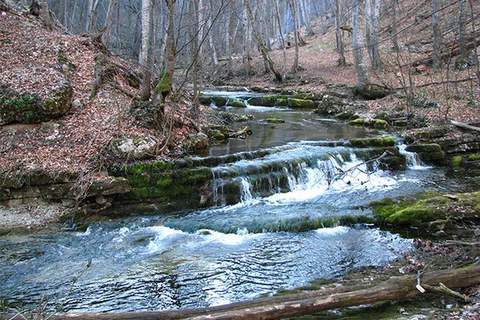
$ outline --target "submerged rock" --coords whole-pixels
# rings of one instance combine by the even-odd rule
[[[273,117],[269,117],[265,119],[266,122],[274,124],[285,123],[285,120],[278,118]]]

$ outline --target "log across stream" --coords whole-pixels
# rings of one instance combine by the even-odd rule
[[[82,312],[119,312],[180,310],[210,307],[249,300],[285,289],[303,286],[316,279],[332,279],[360,267],[386,265],[413,249],[412,240],[363,224],[343,223],[341,218],[368,217],[372,214],[366,207],[370,202],[388,197],[411,195],[429,188],[455,192],[463,187],[456,182],[447,178],[441,169],[424,166],[410,153],[400,150],[408,159],[406,168],[391,171],[374,163],[362,163],[369,157],[364,148],[357,148],[336,142],[357,138],[382,135],[382,132],[353,127],[314,115],[309,110],[247,106],[234,112],[254,114],[255,118],[246,124],[253,130],[253,135],[245,140],[233,140],[211,148],[208,171],[212,206],[203,209],[181,210],[173,214],[160,211],[146,216],[140,209],[135,216],[94,223],[85,230],[44,231],[27,234],[13,234],[0,237],[0,297],[7,310],[35,308],[43,299],[48,298],[47,310],[71,313]],[[223,163],[214,158],[229,154],[234,161]],[[284,121],[274,124],[264,120],[274,115]],[[208,161],[198,156],[194,161]],[[331,179],[341,173],[341,179]],[[145,318],[161,318],[157,315]]]

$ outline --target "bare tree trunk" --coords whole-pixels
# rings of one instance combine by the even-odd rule
[[[379,49],[379,44],[380,14],[381,0],[373,0],[373,8],[371,21],[372,21],[371,35],[372,53],[372,67],[376,70],[381,69],[382,65]]]
[[[198,95],[199,92],[198,87],[198,75],[199,71],[198,64],[198,40],[197,31],[199,27],[199,9],[195,1],[191,1],[189,4],[189,10],[190,16],[193,21],[190,31],[191,43],[190,42],[191,49],[191,53],[192,65],[193,69],[192,71],[193,93],[193,99],[192,118],[196,118],[198,115],[198,106],[199,108]]]
[[[393,0],[392,6],[393,10],[392,17],[393,21],[392,22],[392,39],[393,47],[394,51],[398,53],[400,50],[400,49],[398,41],[398,29],[397,14],[398,0]]]
[[[176,0],[165,0],[167,5],[168,22],[166,39],[165,52],[166,63],[164,85],[162,96],[164,98],[171,92],[176,61],[175,31],[174,24],[174,18],[175,20],[174,12]]]
[[[302,19],[305,23],[305,26],[308,37],[314,35],[313,29],[312,28],[309,14],[307,10],[306,0],[300,0],[299,2],[299,6],[302,18]]]
[[[38,0],[38,3],[40,7],[39,12],[39,16],[48,30],[53,30],[53,26],[54,26],[53,20],[51,16],[48,4],[48,0]]]
[[[353,0],[352,19],[352,46],[355,66],[357,77],[357,88],[364,88],[368,81],[368,73],[365,63],[364,65],[363,50],[363,42],[361,38],[360,27],[360,8],[359,0]]]
[[[243,56],[245,67],[246,72],[248,77],[251,73],[251,66],[250,62],[251,58],[250,54],[251,42],[251,30],[249,21],[248,16],[247,8],[245,4],[245,1],[249,1],[248,0],[244,0],[244,4],[242,15],[243,27],[244,36],[243,37]]]
[[[258,46],[265,62],[267,63],[270,70],[274,75],[276,80],[280,82],[283,80],[282,76],[276,69],[273,61],[270,57],[267,49],[262,38],[258,31],[256,26],[254,17],[248,0],[244,0],[244,5],[246,9],[247,13],[252,25],[252,30]]]
[[[338,65],[340,66],[344,66],[346,65],[346,61],[344,51],[344,46],[343,39],[340,27],[341,25],[341,20],[340,22],[341,16],[341,0],[335,0],[335,19],[336,41],[336,46],[337,52],[339,56],[338,61]]]
[[[151,80],[152,58],[152,52],[153,14],[153,7],[152,0],[142,0],[142,7],[141,11],[142,19],[142,38],[141,49],[139,57],[139,62],[142,68],[144,77],[140,90],[141,99],[145,101],[149,100],[151,95]]]
[[[479,89],[480,87],[480,62],[478,56],[478,47],[479,45],[477,41],[476,37],[474,37],[474,46],[473,51],[474,57],[474,61],[476,68],[476,73]],[[470,11],[471,13],[472,26],[472,30],[474,35],[476,34],[476,25],[474,17],[474,9],[473,0],[469,0]]]
[[[432,50],[433,67],[435,71],[438,71],[441,65],[441,59],[442,37],[442,33],[440,29],[439,18],[440,0],[432,0],[432,19],[433,41],[433,52]]]
[[[113,19],[115,7],[117,6],[118,0],[109,0],[109,3],[107,9],[104,28],[105,26],[105,31],[102,37],[103,43],[108,44],[111,40],[113,23]]]
[[[283,65],[284,75],[285,73],[287,63],[286,50],[286,45],[282,29],[282,25],[281,20],[279,7],[278,2],[280,0],[273,0],[274,2],[275,8],[275,12],[276,18],[278,25],[279,35],[281,42],[282,46],[283,60]]]
[[[372,34],[372,1],[374,0],[365,0],[364,18],[365,22],[365,41],[367,49],[368,54],[370,61],[373,61],[373,55]]]
[[[92,32],[96,31],[94,30],[96,25],[98,6],[100,1],[98,0],[90,0],[89,5],[91,5],[91,7],[89,9],[87,23],[86,28],[86,32]]]
[[[211,29],[212,23],[211,17],[210,14],[207,21],[207,26],[209,31],[210,30],[208,33],[208,38],[209,44],[212,54],[212,61],[215,68],[218,66],[218,57],[216,48],[215,43],[213,37],[213,33]],[[213,11],[214,6],[213,8],[214,2],[212,1],[210,1],[210,11]]]
[[[458,33],[458,37],[460,52],[460,63],[464,63],[467,56],[466,46],[465,39],[465,8],[466,0],[459,0],[459,10]]]
[[[291,0],[290,2],[290,6],[291,8],[294,21],[294,34],[295,52],[294,61],[291,70],[292,73],[296,73],[298,71],[299,67],[299,25],[297,9],[297,5],[295,0]]]

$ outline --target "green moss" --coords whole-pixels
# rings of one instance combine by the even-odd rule
[[[373,119],[370,124],[373,128],[380,129],[388,129],[389,125],[387,121],[386,120],[378,119]]]
[[[240,108],[245,108],[246,106],[245,102],[243,100],[239,99],[229,99],[228,101],[228,105],[233,107]]]
[[[269,117],[265,119],[266,122],[275,124],[284,123],[285,123],[285,120],[278,118],[273,117]]]
[[[402,170],[406,168],[406,158],[403,156],[399,155],[397,156],[388,156],[382,159],[380,163],[380,165],[382,169],[393,170]]]
[[[406,150],[411,152],[424,153],[429,153],[442,152],[441,146],[438,144],[412,144],[407,146]]]
[[[418,226],[428,222],[440,219],[444,219],[446,214],[445,212],[432,204],[432,202],[444,203],[450,199],[440,196],[432,196],[431,198],[421,199],[417,201],[413,200],[403,200],[395,201],[391,199],[387,199],[372,203],[371,205],[376,216],[379,220],[387,223],[405,225]]]
[[[222,131],[217,129],[213,129],[208,131],[208,136],[213,139],[215,140],[222,141],[227,140],[228,138]]]
[[[368,120],[364,118],[358,118],[356,119],[352,120],[348,123],[351,125],[356,126],[366,126],[366,125],[368,122]]]
[[[155,87],[155,93],[160,94],[167,93],[171,91],[172,84],[168,75],[166,71],[164,71],[161,78],[160,79]]]
[[[474,154],[469,154],[467,157],[468,161],[476,161],[480,160],[480,153],[472,153]]]
[[[417,199],[403,199],[397,200],[387,199],[370,204],[375,215],[381,222],[385,222],[390,224],[414,226],[428,226],[435,221],[442,221],[470,219],[476,219],[480,210],[480,192],[472,193],[461,193],[453,195],[440,195],[436,193],[427,193],[419,195]]]
[[[214,102],[217,107],[221,107],[226,105],[228,100],[226,97],[218,96],[214,97],[212,97],[213,102]]]
[[[209,106],[211,104],[211,100],[212,101],[210,96],[208,96],[200,95],[198,98],[199,103],[203,105]]]
[[[450,161],[451,165],[454,169],[457,169],[461,167],[463,160],[463,156],[459,155],[455,155],[457,156],[453,156]]]
[[[354,147],[362,148],[371,147],[387,147],[394,146],[395,144],[395,140],[393,137],[389,136],[380,136],[382,137],[366,138],[352,139],[350,140],[350,144]]]
[[[262,96],[258,97],[253,97],[248,100],[248,102],[250,105],[257,106],[263,106],[272,107],[276,105],[277,99],[279,97],[275,96]]]
[[[292,98],[288,98],[288,106],[294,108],[298,108],[311,109],[316,107],[318,105],[312,100],[300,99]]]
[[[287,98],[278,98],[276,101],[276,106],[281,106],[285,107],[288,106],[288,102]]]

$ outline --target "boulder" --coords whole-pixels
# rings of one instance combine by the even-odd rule
[[[335,96],[329,95],[324,95],[321,100],[318,104],[317,108],[315,111],[315,113],[323,115],[334,115],[343,112],[346,104],[344,100]]]
[[[108,176],[97,179],[93,180],[88,190],[87,195],[90,196],[105,196],[117,194],[122,194],[130,192],[131,188],[129,183],[127,179],[123,177],[116,177]]]
[[[246,105],[244,101],[240,99],[229,99],[227,105],[230,106],[238,108],[246,108]]]
[[[59,117],[65,114],[70,110],[72,101],[73,89],[68,81],[65,78],[62,82],[57,84],[55,88],[48,92],[43,97],[36,93],[18,92],[11,89],[6,85],[0,85],[0,125],[12,123],[38,123],[51,120]]]
[[[186,151],[191,152],[198,152],[205,151],[209,146],[209,140],[208,136],[204,133],[200,132],[201,133],[194,134],[190,134],[184,142],[183,145]]]
[[[287,101],[289,107],[294,108],[312,109],[316,107],[317,105],[317,103],[315,101],[306,99],[288,98]]]
[[[354,94],[368,100],[372,100],[384,98],[386,96],[392,92],[386,87],[381,85],[375,84],[369,83],[371,84],[366,84],[365,86],[359,87],[358,86],[354,88]]]
[[[382,119],[377,119],[357,118],[355,119],[350,121],[349,124],[355,126],[361,126],[373,128],[377,129],[381,129],[385,130],[388,129],[389,125],[387,121]]]
[[[147,159],[152,157],[156,154],[157,141],[154,137],[150,136],[144,136],[142,137],[125,137],[114,139],[111,144],[112,148],[112,152],[118,157],[123,159],[138,160]]]

